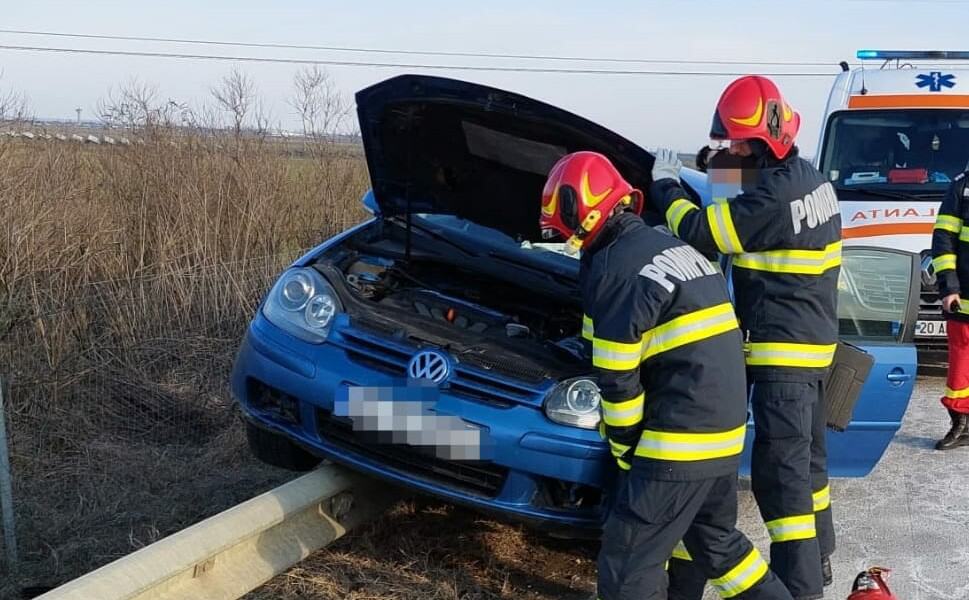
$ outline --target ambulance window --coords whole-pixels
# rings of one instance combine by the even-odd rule
[[[913,291],[913,262],[910,254],[881,249],[845,248],[838,287],[839,293],[838,311],[840,335],[847,339],[861,339],[875,341],[895,342],[902,341],[902,336],[911,333],[910,312],[913,300],[917,293]]]
[[[888,110],[856,110],[839,112],[832,115],[827,128],[821,161],[822,171],[839,189],[864,188],[874,186],[917,188],[911,191],[932,192],[944,191],[956,175],[966,169],[969,158],[969,111],[958,109],[892,109]]]

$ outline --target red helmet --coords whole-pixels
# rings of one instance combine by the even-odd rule
[[[887,568],[873,567],[860,573],[856,577],[850,594],[847,600],[899,600],[892,593],[885,582],[890,572]]]
[[[801,118],[784,99],[776,85],[770,80],[761,76],[743,76],[731,83],[724,91],[716,107],[710,134],[712,139],[727,140],[741,140],[758,139],[764,141],[778,159],[784,158],[790,150],[798,133]]]
[[[590,243],[602,229],[609,217],[622,210],[631,210],[639,215],[643,204],[643,194],[626,182],[607,157],[595,152],[581,151],[563,156],[552,168],[543,190],[540,223],[545,238],[556,233],[568,239],[566,251],[574,254],[585,244]]]

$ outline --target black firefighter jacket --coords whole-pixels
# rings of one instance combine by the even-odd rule
[[[969,323],[969,291],[969,225],[969,183],[969,171],[956,177],[940,207],[933,232],[932,247],[933,264],[937,279],[937,284],[940,297],[960,293],[959,310],[954,313],[946,313],[946,317]],[[962,296],[963,289],[967,291],[966,295]]]
[[[841,217],[837,197],[832,185],[809,163],[793,152],[786,159],[766,164],[760,169],[757,185],[732,199],[701,208],[690,202],[684,189],[674,179],[665,179],[652,183],[650,198],[666,215],[668,226],[679,237],[703,252],[716,251],[730,256],[735,304],[745,342],[746,362],[750,380],[795,381],[816,380],[824,374],[832,362],[837,342],[837,291],[841,262]]]
[[[583,336],[592,342],[593,360],[602,394],[604,429],[614,455],[624,464],[647,470],[654,479],[690,480],[736,473],[745,437],[746,395],[741,335],[722,275],[698,251],[677,239],[647,226],[640,218],[628,213],[619,215],[581,257],[580,280],[584,313]]]

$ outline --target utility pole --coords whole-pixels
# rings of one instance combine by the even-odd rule
[[[5,421],[4,388],[6,382],[0,377],[0,523],[2,523],[3,537],[8,571],[16,574],[18,567],[17,543],[15,533],[15,521],[13,507],[13,496],[8,449],[7,428]]]

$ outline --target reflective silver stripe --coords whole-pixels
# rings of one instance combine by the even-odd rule
[[[813,512],[811,514],[780,518],[767,522],[766,526],[769,532],[770,537],[773,542],[779,542],[792,541],[816,537],[816,531],[815,518]]]
[[[756,549],[752,549],[751,553],[739,564],[740,570],[733,569],[725,576],[709,581],[723,598],[729,598],[740,594],[750,589],[768,572],[768,566]]]
[[[728,216],[723,213],[729,210],[729,203],[722,204],[715,204],[708,207],[715,219],[715,225],[713,233],[715,240],[723,253],[730,254],[734,254],[743,252],[743,248],[735,245],[732,236],[737,235],[732,226],[732,221],[728,223]]]
[[[841,251],[842,243],[838,241],[830,244],[821,250],[774,250],[762,252],[740,254],[734,258],[734,265],[741,268],[782,273],[813,275],[820,275],[841,264]]]
[[[708,337],[708,336],[689,335],[693,333],[700,333],[719,325],[732,324],[736,326],[736,317],[732,309],[718,313],[714,313],[711,317],[702,318],[698,321],[688,323],[664,330],[660,328],[654,329],[652,335],[647,332],[643,355],[647,358],[682,345]],[[724,332],[718,329],[716,332],[711,331],[712,336]]]
[[[667,211],[667,223],[671,230],[677,235],[679,226],[684,216],[692,210],[698,210],[697,206],[685,199],[676,199]]]
[[[634,361],[638,364],[640,362],[642,353],[641,351],[625,351],[609,350],[596,346],[593,349],[593,358],[601,360],[610,361],[624,362]]]
[[[745,424],[732,430],[706,433],[656,431],[647,429],[642,433],[635,452],[637,456],[661,460],[680,461],[698,461],[733,456],[742,453],[746,430]]]
[[[953,233],[960,233],[960,231],[963,227],[963,219],[953,216],[940,214],[937,218],[934,228],[944,230]]]
[[[610,409],[603,405],[603,418],[607,421],[617,422],[629,418],[638,417],[642,415],[643,411],[643,406],[641,403],[639,406],[623,410]]]
[[[746,361],[749,366],[786,366],[811,368],[829,367],[833,359],[837,344],[823,345],[804,344],[781,342],[755,342],[746,345],[747,354]]]
[[[742,437],[740,440],[729,440],[705,442],[689,442],[649,439],[641,439],[637,445],[638,448],[677,452],[688,451],[703,451],[727,449],[732,447],[743,441]]]

